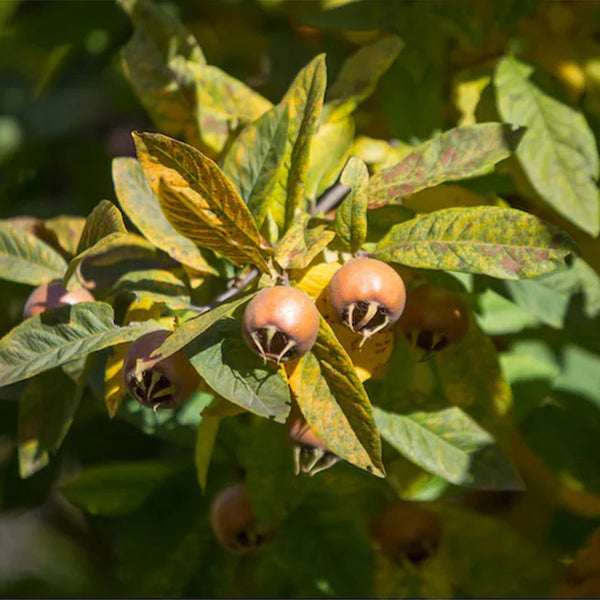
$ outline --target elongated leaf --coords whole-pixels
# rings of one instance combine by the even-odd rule
[[[336,211],[335,221],[336,229],[339,238],[353,254],[360,249],[366,238],[367,230],[367,219],[368,191],[369,176],[367,166],[358,158],[352,156],[344,169],[340,178],[340,183],[350,187],[350,192],[342,202]]]
[[[78,243],[84,228],[86,219],[84,217],[67,215],[61,215],[44,221],[44,228],[48,230],[54,235],[59,246],[65,253],[72,256],[76,254]]]
[[[525,126],[527,131],[517,150],[517,156],[526,174],[537,193],[559,213],[583,230],[595,236],[600,232],[599,194],[596,182],[600,173],[600,163],[594,136],[582,113],[545,94],[529,80],[534,69],[512,57],[506,57],[499,62],[494,79],[499,114],[506,121]]]
[[[146,238],[156,246],[164,251],[176,260],[202,273],[216,274],[216,270],[210,266],[201,249],[192,242],[178,233],[166,219],[160,207],[158,199],[148,184],[141,167],[136,159],[129,157],[120,157],[113,160],[112,172],[115,189],[121,207],[133,223]]]
[[[362,47],[345,61],[337,78],[328,91],[325,111],[328,115],[328,120],[334,121],[342,118],[353,112],[359,104],[373,93],[380,77],[390,66],[402,48],[403,43],[397,36],[390,36]]]
[[[109,201],[103,199],[94,209],[87,219],[78,244],[76,254],[83,252],[107,236],[113,233],[124,233],[127,231],[121,214],[118,208]]]
[[[162,210],[173,227],[183,235],[198,245],[216,250],[237,264],[252,263],[265,272],[269,272],[267,249],[262,248],[258,231],[249,211],[232,184],[214,162],[193,147],[159,134],[134,134],[139,161],[150,186],[159,199]]]
[[[32,234],[21,229],[2,223],[0,227],[0,278],[36,286],[62,277],[67,266],[63,258],[49,246]]]
[[[61,487],[61,492],[73,503],[93,515],[114,516],[127,514],[138,508],[151,493],[174,472],[173,466],[167,463],[153,461],[139,462],[124,462],[94,465],[87,468],[78,476]]]
[[[515,478],[514,471],[505,455],[492,436],[482,428],[458,407],[452,407],[437,411],[402,414],[388,412],[374,406],[375,421],[383,438],[407,458],[431,473],[435,474],[454,484],[484,489],[521,489],[520,481]]]
[[[471,177],[485,171],[514,152],[524,133],[524,129],[498,123],[484,123],[468,126],[458,127],[450,130],[418,147],[394,166],[381,170],[371,178],[369,189],[369,208],[377,208],[425,188],[434,186],[440,183]]]
[[[264,417],[271,418],[279,422],[285,422],[290,409],[290,395],[288,385],[279,372],[263,364],[259,357],[252,353],[242,338],[240,324],[232,319],[223,319],[189,345],[186,350],[192,364],[210,388],[223,398],[249,411]]]
[[[275,252],[275,258],[281,267],[285,269],[303,269],[335,238],[335,232],[331,231],[328,224],[319,222],[311,224],[310,214],[303,214],[287,232],[277,245]]]
[[[205,61],[202,51],[190,33],[176,20],[170,17],[149,0],[119,0],[119,4],[130,16],[134,25],[134,34],[123,50],[124,69],[135,91],[154,122],[161,131],[200,147],[201,143],[195,112],[194,92],[195,84],[189,70],[187,62],[203,65]]]
[[[202,491],[205,492],[207,483],[208,473],[210,463],[219,426],[222,417],[210,416],[204,416],[198,426],[197,436],[194,455],[198,482]]]
[[[393,227],[390,231],[377,245],[373,256],[387,261],[396,262],[415,268],[442,269],[473,273],[479,273],[506,279],[516,279],[532,277],[553,271],[576,252],[575,244],[564,232],[532,215],[518,210],[493,207],[476,207],[472,208],[451,208],[422,215]]]
[[[234,183],[255,219],[258,227],[262,226],[268,214],[272,215],[273,219],[282,226],[285,219],[285,188],[289,171],[289,162],[285,161],[288,148],[289,106],[285,104],[276,106],[244,129],[233,144],[226,157],[223,169],[225,174]]]
[[[149,269],[130,272],[119,278],[111,288],[111,292],[115,294],[125,291],[131,291],[143,295],[147,293],[152,295],[156,300],[164,302],[169,306],[188,306],[191,308],[189,291],[183,280],[169,270]]]
[[[100,350],[119,343],[133,340],[147,332],[160,328],[159,324],[153,321],[133,324],[127,327],[115,326],[112,306],[101,302],[77,304],[52,310],[24,321],[3,337],[0,341],[0,382],[4,385],[8,385]]]
[[[288,368],[288,379],[295,398],[310,428],[327,446],[332,452],[359,467],[381,477],[385,474],[381,456],[381,442],[373,417],[371,404],[347,354],[338,341],[327,323],[321,318],[319,336],[312,350]]]

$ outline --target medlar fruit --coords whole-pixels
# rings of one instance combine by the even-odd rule
[[[288,432],[294,448],[295,473],[297,476],[300,472],[307,473],[312,476],[335,465],[341,459],[327,448],[327,446],[319,439],[309,427],[303,417],[297,416],[291,420]]]
[[[25,304],[22,316],[26,319],[44,312],[49,309],[76,304],[82,302],[93,302],[94,298],[88,290],[81,288],[69,291],[58,281],[43,284],[35,288],[29,296]]]
[[[388,264],[375,259],[362,257],[352,259],[335,272],[329,284],[330,301],[340,320],[354,332],[364,336],[364,340],[398,320],[404,308],[406,295],[405,285],[400,275]]]
[[[261,356],[264,361],[272,360],[277,363],[306,354],[315,343],[319,328],[319,312],[310,297],[300,289],[288,286],[276,286],[261,290],[248,304],[245,310],[242,325],[243,337],[250,349]]]
[[[149,359],[154,350],[161,346],[172,332],[168,330],[157,330],[152,332],[145,334],[133,342],[126,353],[122,370],[122,379],[127,392],[144,406],[152,408],[155,412],[160,408],[173,408],[181,404],[193,394],[201,383],[201,378],[189,361],[182,349],[159,361],[153,366],[138,373],[136,368],[138,360]]]

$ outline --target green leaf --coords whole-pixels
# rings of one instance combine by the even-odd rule
[[[21,478],[29,477],[47,465],[50,457],[58,448],[74,415],[75,409],[78,405],[75,387],[59,369],[41,374],[29,381],[19,401],[18,418],[19,471]]]
[[[122,209],[139,231],[153,244],[181,263],[203,273],[216,274],[216,270],[208,264],[207,259],[203,254],[202,250],[191,241],[179,234],[166,219],[160,207],[158,199],[148,184],[143,171],[139,163],[135,158],[127,157],[114,158],[112,165],[112,173],[116,194]]]
[[[119,0],[119,4],[129,15],[134,25],[133,35],[122,51],[125,72],[133,88],[158,129],[172,136],[184,139],[189,143],[200,147],[202,143],[196,118],[194,96],[195,84],[187,63],[203,65],[205,61],[202,51],[193,37],[178,21],[170,17],[153,3],[146,0]]]
[[[72,256],[76,254],[79,240],[84,228],[86,219],[84,217],[65,215],[61,215],[44,221],[44,228],[53,233],[56,238],[58,244],[64,252]]]
[[[162,210],[173,227],[180,233],[198,245],[218,251],[238,265],[254,264],[264,272],[270,272],[268,261],[269,252],[262,247],[258,231],[249,210],[231,183],[214,162],[193,147],[159,134],[140,133],[134,135],[139,160],[151,188],[158,197]]]
[[[102,349],[127,341],[131,341],[144,334],[160,328],[160,324],[151,320],[122,327],[115,326],[112,306],[101,302],[83,303],[51,310],[29,319],[21,323],[0,339],[0,381],[6,385],[25,379]]]
[[[393,227],[390,231],[377,245],[373,257],[417,268],[442,269],[467,273],[478,273],[500,278],[513,279],[533,277],[551,272],[571,257],[576,251],[575,245],[566,233],[532,215],[518,210],[484,206],[472,208],[450,208],[422,215]]]
[[[2,223],[0,227],[0,277],[7,280],[36,286],[62,277],[67,266],[63,258],[49,246],[30,233],[18,228]]]
[[[191,307],[189,290],[183,280],[173,273],[167,270],[151,269],[146,270],[132,271],[119,278],[111,288],[111,293],[115,294],[126,291],[136,292],[140,295],[144,295],[150,294],[158,301],[164,302],[171,307]]]
[[[341,241],[353,254],[359,250],[366,239],[367,229],[367,215],[369,175],[366,165],[359,158],[353,157],[348,161],[340,177],[340,183],[350,187],[350,192],[342,202],[336,211],[335,218],[336,231]]]
[[[154,461],[122,462],[94,465],[86,468],[74,479],[61,486],[61,491],[71,502],[85,510],[89,514],[113,517],[127,514],[137,509],[152,492],[172,474],[174,469],[171,464]]]
[[[212,390],[225,399],[249,411],[264,417],[271,418],[279,422],[285,422],[290,409],[290,393],[287,384],[279,372],[263,365],[262,361],[247,346],[243,339],[239,322],[232,319],[222,319],[202,335],[194,340],[185,350],[193,366]]]
[[[122,216],[118,208],[109,201],[103,200],[95,207],[88,217],[78,243],[76,254],[79,254],[91,247],[105,237],[113,233],[123,233],[127,232]]]
[[[288,378],[295,398],[310,428],[327,446],[331,451],[347,461],[380,477],[386,476],[381,458],[381,442],[373,417],[372,408],[368,397],[345,350],[338,341],[327,323],[321,318],[319,336],[311,351],[300,359],[295,365],[288,370]]]
[[[335,238],[335,233],[329,229],[329,224],[314,220],[311,222],[310,214],[302,214],[278,243],[275,250],[275,259],[283,269],[302,269],[308,266],[313,259]]]
[[[369,208],[377,208],[425,188],[431,187],[447,181],[453,181],[481,174],[514,152],[524,133],[524,129],[498,123],[484,123],[473,125],[453,128],[419,146],[395,165],[377,172],[371,179],[369,187]]]
[[[328,91],[327,100],[324,111],[328,116],[328,120],[333,121],[341,119],[354,111],[359,104],[373,93],[380,77],[391,65],[402,48],[403,42],[396,36],[390,36],[363,46],[345,61],[335,81]]]
[[[207,479],[209,467],[214,447],[219,426],[221,421],[221,417],[203,416],[198,426],[194,457],[198,481],[202,491],[206,492]]]
[[[459,407],[451,407],[436,411],[414,412],[403,414],[389,412],[374,406],[375,419],[382,437],[404,456],[429,472],[439,476],[454,484],[483,489],[522,489],[521,481],[516,478],[514,469],[492,436],[475,422]]]
[[[582,113],[545,94],[529,80],[534,68],[511,57],[505,57],[498,63],[494,81],[496,88],[498,110],[503,120],[527,127],[527,131],[516,153],[523,169],[536,192],[560,214],[586,232],[596,236],[600,232],[599,194],[596,182],[600,173],[600,163],[594,135]]]

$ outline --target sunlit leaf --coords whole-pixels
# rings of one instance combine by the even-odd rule
[[[327,446],[331,451],[351,463],[380,477],[384,477],[384,468],[381,459],[381,444],[378,431],[373,420],[371,404],[348,356],[325,321],[321,318],[321,325],[317,341],[310,352],[288,367],[288,379],[295,398],[310,428]]]
[[[367,230],[367,215],[369,174],[366,165],[358,158],[352,157],[344,168],[340,178],[340,183],[350,187],[350,192],[342,202],[336,211],[335,219],[336,231],[340,239],[353,254],[360,249],[366,238]]]
[[[286,382],[279,372],[270,366],[265,366],[259,357],[252,353],[242,338],[240,323],[232,319],[222,319],[202,335],[194,340],[186,349],[191,362],[208,386],[223,398],[249,411],[264,417],[272,418],[279,422],[285,422],[290,408],[289,389]]]
[[[263,271],[270,272],[267,262],[268,252],[262,246],[257,228],[247,207],[232,184],[214,162],[193,147],[159,134],[140,133],[134,135],[139,160],[149,184],[158,197],[162,209],[172,226],[180,233],[198,245],[216,250],[237,264],[253,263]]]
[[[114,346],[106,362],[104,374],[104,399],[108,414],[110,418],[114,417],[126,395],[126,391],[123,382],[122,372],[125,355],[129,346],[126,342]]]
[[[95,207],[88,217],[85,225],[80,237],[76,252],[77,255],[86,250],[107,236],[113,233],[124,233],[127,231],[121,214],[118,208],[109,201],[103,200]]]
[[[335,81],[327,92],[327,102],[324,109],[331,121],[339,120],[354,111],[359,104],[373,93],[380,77],[389,67],[400,51],[403,45],[402,41],[397,36],[390,36],[364,46],[359,49],[345,61]]]
[[[127,291],[135,292],[139,295],[150,294],[157,300],[159,300],[171,307],[191,307],[189,291],[184,281],[171,271],[155,269],[146,269],[144,270],[138,270],[127,273],[118,279],[111,288],[111,293],[116,294]]]
[[[88,302],[51,310],[26,320],[6,334],[0,341],[0,380],[3,385],[8,385],[100,350],[122,342],[131,341],[144,334],[159,328],[153,320],[124,327],[115,326],[112,306],[100,302],[86,303]]]
[[[472,273],[479,273],[506,279],[515,279],[532,277],[553,271],[576,252],[574,244],[566,233],[532,215],[518,210],[493,207],[477,207],[473,208],[451,208],[422,215],[393,227],[385,237],[377,244],[374,257],[416,268],[443,269]]]
[[[545,94],[530,79],[534,69],[512,57],[506,57],[499,62],[495,76],[498,110],[503,120],[527,127],[527,131],[517,149],[517,156],[530,182],[540,196],[562,215],[583,230],[595,236],[600,230],[599,193],[596,181],[600,173],[600,163],[594,135],[582,113]]]
[[[0,227],[0,278],[36,286],[62,277],[67,266],[63,258],[49,246],[32,234],[18,228],[2,223]]]
[[[306,214],[300,216],[275,247],[275,259],[283,269],[303,269],[335,238],[335,232],[331,231],[328,223],[316,222],[311,223],[310,215]]]
[[[402,159],[398,164],[378,172],[371,179],[369,187],[369,208],[376,208],[425,188],[434,186],[440,183],[466,178],[481,174],[513,153],[524,133],[524,129],[498,123],[485,123],[454,128],[424,143]]]
[[[73,256],[77,253],[78,243],[85,225],[86,220],[84,217],[68,215],[61,215],[44,221],[44,227],[49,230],[54,234],[59,245],[66,253]]]

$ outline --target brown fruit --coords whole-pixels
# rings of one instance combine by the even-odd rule
[[[216,539],[221,546],[232,553],[247,553],[258,549],[268,537],[260,532],[248,497],[246,485],[241,483],[226,488],[217,494],[211,505],[210,514],[210,524]]]
[[[428,352],[438,351],[453,343],[458,343],[466,336],[469,326],[469,317],[466,305],[459,294],[428,284],[424,284],[409,290],[405,309],[397,324],[398,330],[403,333],[413,341],[416,346]]]
[[[316,340],[319,328],[319,313],[315,305],[308,295],[300,289],[288,286],[276,286],[261,290],[249,303],[245,311],[242,324],[243,337],[250,349],[261,356],[265,360],[272,360],[278,363],[304,355],[311,349]]]
[[[136,366],[138,359],[149,359],[151,355],[172,333],[168,330],[156,330],[142,336],[133,342],[126,353],[122,370],[122,378],[124,386],[129,394],[143,405],[152,408],[155,412],[159,408],[173,408],[181,404],[193,394],[201,383],[201,378],[189,361],[182,349],[158,362],[153,366],[136,374]]]
[[[389,265],[379,260],[368,258],[356,258],[349,261],[334,274],[329,284],[330,300],[332,306],[341,321],[353,331],[367,338],[395,322],[403,312],[406,295],[405,285],[400,275]]]
[[[327,446],[319,439],[309,427],[303,417],[298,416],[291,419],[288,434],[294,446],[295,474],[297,475],[301,472],[310,474],[312,476],[335,465],[341,459],[327,448]]]
[[[406,560],[416,564],[421,563],[436,553],[442,538],[442,529],[438,515],[432,510],[416,503],[405,501],[397,501],[383,507],[377,518],[373,521],[371,529],[373,536],[380,546],[383,553],[390,559],[399,564]]]
[[[60,282],[55,281],[49,283],[40,285],[33,290],[26,301],[23,312],[23,317],[26,319],[44,312],[49,309],[76,304],[82,302],[93,302],[94,298],[90,292],[83,288],[68,291]]]

